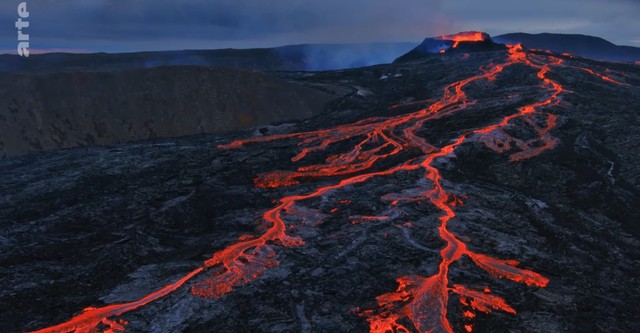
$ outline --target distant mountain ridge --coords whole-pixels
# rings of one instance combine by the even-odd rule
[[[334,70],[369,66],[385,63],[389,63],[415,46],[415,43],[401,43],[335,44],[314,44],[294,45],[271,48],[238,49],[193,50],[116,53],[89,53],[85,54],[63,53],[53,53],[34,55],[27,58],[6,54],[0,56],[0,72],[64,72],[87,71],[125,70],[183,65],[238,68],[267,71],[311,71]]]
[[[563,53],[569,53],[573,55],[599,60],[610,61],[633,62],[640,61],[640,48],[629,46],[619,46],[599,37],[577,34],[567,34],[545,33],[536,34],[520,33],[511,33],[493,37],[493,40],[498,43],[509,44],[522,44],[528,48],[549,50],[554,52]]]
[[[389,43],[337,44],[311,44],[293,45],[270,48],[195,50],[159,51],[123,53],[89,53],[85,54],[63,53],[53,53],[34,55],[28,58],[5,54],[0,55],[0,73],[21,72],[60,72],[125,70],[183,65],[214,67],[241,68],[264,71],[318,71],[347,69],[389,63],[415,50],[409,58],[426,54],[433,54],[452,47],[457,42],[439,37],[425,38],[418,47],[413,43],[403,42]],[[537,34],[519,33],[511,33],[492,37],[483,43],[486,51],[491,40],[496,44],[522,44],[529,49],[542,49],[562,53],[566,52],[576,56],[608,61],[635,62],[640,61],[640,48],[629,46],[619,46],[601,38],[587,35],[546,33]],[[467,47],[462,47],[457,50],[482,51],[482,47],[467,48],[475,43],[468,43]]]

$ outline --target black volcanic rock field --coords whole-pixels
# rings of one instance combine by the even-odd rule
[[[125,71],[58,73],[43,74],[15,73],[4,75],[0,81],[0,157],[12,156],[38,151],[73,147],[112,144],[145,139],[230,131],[278,122],[312,117],[322,112],[326,102],[352,90],[340,91],[322,86],[310,88],[259,73],[240,69],[211,68],[192,66],[175,66]]]
[[[279,72],[277,80],[250,73],[246,75],[300,90],[297,99],[278,106],[293,116],[315,101],[328,101],[322,110],[301,114],[305,119],[224,134],[213,134],[38,153],[0,160],[0,220],[1,304],[8,305],[0,314],[0,332],[83,332],[337,332],[640,332],[640,226],[640,65],[611,63],[512,47],[468,52],[461,47],[388,65],[330,72]],[[75,88],[93,91],[90,80]],[[254,81],[246,93],[264,88]],[[194,67],[189,75],[204,75]],[[321,88],[334,94],[316,92]]]

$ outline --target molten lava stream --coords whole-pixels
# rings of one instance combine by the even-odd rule
[[[84,309],[82,313],[74,317],[70,320],[64,323],[50,327],[35,331],[33,332],[42,333],[58,333],[75,332],[79,333],[90,332],[95,332],[101,324],[104,327],[103,332],[108,333],[114,333],[117,331],[124,331],[124,326],[127,322],[122,320],[117,321],[109,319],[111,318],[136,309],[165,296],[173,292],[179,288],[186,282],[201,272],[204,269],[201,267],[196,269],[177,281],[162,288],[138,300],[131,302],[119,304],[114,304],[99,308],[89,307]]]
[[[456,216],[454,207],[460,202],[442,187],[440,171],[433,166],[435,159],[446,157],[468,140],[479,140],[495,151],[500,153],[518,149],[509,155],[513,162],[533,157],[558,144],[549,131],[556,126],[556,116],[541,110],[560,103],[558,96],[563,92],[563,86],[547,77],[553,66],[562,66],[562,60],[544,56],[530,59],[520,45],[509,47],[509,57],[505,62],[481,69],[482,73],[450,84],[444,88],[442,97],[427,107],[416,111],[387,118],[369,118],[354,123],[316,131],[252,138],[236,141],[219,147],[223,149],[238,148],[248,144],[288,139],[298,140],[301,151],[291,161],[298,162],[311,153],[322,152],[334,144],[351,140],[357,142],[350,151],[328,156],[324,163],[301,167],[294,171],[276,171],[259,175],[255,181],[258,187],[280,187],[298,184],[303,179],[339,176],[346,177],[333,185],[320,186],[308,194],[293,195],[281,198],[278,205],[263,214],[263,219],[271,224],[260,237],[243,236],[238,241],[215,253],[204,264],[177,281],[136,301],[88,309],[66,322],[36,332],[89,332],[100,330],[111,332],[123,330],[125,322],[113,318],[157,300],[173,292],[204,271],[209,271],[209,276],[193,284],[191,290],[194,295],[216,298],[228,293],[234,288],[254,280],[271,267],[278,265],[275,249],[280,246],[291,247],[304,245],[301,239],[288,234],[283,214],[300,217],[305,213],[293,206],[299,203],[359,183],[401,172],[424,171],[424,176],[433,187],[418,196],[388,195],[382,198],[392,205],[427,200],[440,210],[438,233],[446,245],[440,252],[441,259],[437,274],[430,277],[404,276],[397,279],[398,290],[376,297],[380,308],[363,311],[361,315],[368,321],[371,332],[410,331],[404,324],[407,320],[420,332],[453,332],[452,327],[446,315],[450,292],[457,294],[461,302],[470,309],[463,315],[469,320],[475,316],[474,311],[489,312],[496,310],[515,313],[505,300],[487,291],[474,290],[458,284],[449,285],[449,267],[463,256],[469,257],[477,266],[493,276],[540,287],[545,287],[549,280],[535,272],[517,267],[518,261],[497,259],[473,251],[446,227]],[[471,83],[482,80],[493,81],[506,68],[517,64],[525,65],[536,69],[542,91],[549,92],[547,98],[519,108],[517,113],[508,116],[493,124],[464,133],[439,149],[417,134],[425,123],[463,110],[475,102],[469,100],[463,89]],[[509,135],[504,130],[517,117],[538,134],[534,139],[524,140]],[[376,171],[370,170],[380,161],[401,157],[399,153],[409,148],[418,149],[424,155],[409,159],[393,167]],[[366,220],[385,221],[387,216],[367,216]],[[474,326],[468,322],[464,327],[469,332]]]
[[[408,319],[418,332],[454,332],[447,316],[447,308],[450,291],[458,294],[462,303],[477,311],[486,312],[501,310],[511,313],[516,313],[501,297],[485,292],[473,290],[460,285],[449,287],[448,274],[450,265],[466,255],[480,268],[497,278],[506,278],[514,281],[542,287],[546,286],[548,279],[532,271],[517,268],[517,262],[501,260],[470,251],[465,244],[447,229],[448,222],[455,217],[454,207],[455,203],[441,185],[441,176],[437,168],[433,167],[434,160],[452,153],[455,149],[473,135],[480,135],[480,140],[496,151],[503,152],[511,150],[511,145],[515,144],[521,151],[511,154],[510,159],[517,160],[533,157],[556,145],[556,140],[549,136],[549,131],[555,126],[556,118],[553,114],[540,113],[540,108],[559,104],[558,96],[563,90],[561,85],[546,76],[550,69],[549,64],[539,65],[529,60],[519,46],[511,46],[509,51],[511,63],[521,63],[538,69],[537,77],[542,80],[541,88],[548,89],[553,92],[549,98],[520,108],[518,113],[504,118],[498,123],[474,130],[457,138],[454,142],[427,156],[421,164],[426,171],[425,177],[433,183],[433,188],[423,196],[443,212],[440,217],[439,236],[447,245],[440,251],[441,261],[437,275],[426,278],[417,276],[406,276],[397,279],[399,286],[396,291],[376,298],[381,309],[364,311],[363,316],[367,318],[371,332],[377,333],[402,331],[409,332],[409,328],[403,325],[403,320]],[[536,139],[525,141],[510,136],[501,130],[517,117],[525,118],[530,126],[534,128],[539,135]],[[544,126],[539,126],[533,117],[538,114],[543,115],[547,118]],[[463,327],[469,332],[473,330],[473,325],[468,324]],[[476,317],[472,312],[468,312],[467,318]]]

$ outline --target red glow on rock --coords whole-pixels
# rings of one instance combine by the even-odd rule
[[[238,238],[239,241],[244,241],[249,240],[255,238],[253,235],[247,234],[245,235],[243,235]]]
[[[512,314],[516,314],[516,311],[510,306],[506,302],[503,298],[492,294],[467,288],[460,285],[454,285],[452,291],[460,296],[461,303],[472,308],[477,311],[488,313],[492,312],[492,310],[501,310]]]
[[[389,219],[389,216],[350,216],[349,219],[351,220],[351,224],[359,224],[370,221],[383,221]]]
[[[627,86],[628,84],[617,80],[612,78],[612,77],[597,73],[591,69],[579,67],[575,67],[590,74],[594,76],[596,76],[603,80],[613,84]]]

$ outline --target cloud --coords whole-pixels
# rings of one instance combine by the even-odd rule
[[[534,32],[545,31],[587,33],[604,36],[616,42],[636,40],[635,32],[640,28],[636,18],[640,16],[640,7],[636,0],[611,0],[606,3],[594,0],[526,0],[493,0],[489,3],[474,0],[196,0],[26,0],[31,14],[29,31],[35,48],[67,48],[105,50],[239,47],[271,46],[287,44],[329,42],[416,41],[425,37],[465,30],[485,30],[493,34],[517,31]],[[0,21],[15,22],[17,2],[3,0],[0,4]],[[1,48],[11,48],[15,41],[16,29],[1,29],[0,34]]]
[[[372,24],[378,22],[386,26],[400,24],[406,19],[428,28],[429,20],[438,10],[440,1],[428,0],[368,1],[363,0],[353,1],[334,0],[312,1],[290,0],[191,0],[187,1],[167,0],[55,0],[32,0],[27,2],[34,18],[44,28],[39,32],[47,37],[62,34],[68,37],[121,38],[177,36],[189,35],[203,37],[207,36],[217,39],[234,39],[294,32],[309,32],[316,33],[331,27],[353,27],[365,24],[373,32],[381,32],[383,27]],[[3,13],[15,13],[15,9],[4,2]],[[425,22],[416,22],[424,18]]]

